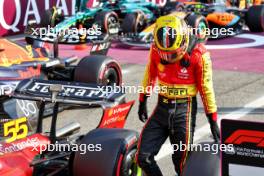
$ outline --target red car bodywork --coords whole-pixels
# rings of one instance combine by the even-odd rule
[[[29,166],[32,162],[36,155],[40,154],[41,148],[44,149],[50,142],[48,137],[41,134],[34,134],[25,138],[26,139],[17,140],[11,143],[0,143],[0,154],[3,156],[0,156],[0,176],[32,176],[33,171],[33,167]],[[110,108],[105,108],[103,116],[97,128],[123,128],[125,124],[126,119],[135,101],[130,101],[130,102],[118,105]]]
[[[31,176],[33,171],[33,167],[30,167],[30,163],[32,162],[36,155],[40,154],[40,147],[41,147],[50,143],[49,139],[47,137],[40,134],[34,134],[24,139],[18,140],[14,142],[1,144],[0,148],[1,152],[0,161],[0,175],[3,176]]]

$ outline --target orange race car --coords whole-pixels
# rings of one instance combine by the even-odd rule
[[[262,0],[227,0],[226,3],[227,6],[229,7],[233,6],[237,7],[241,9],[247,9],[252,6],[255,6],[263,4],[264,1]]]
[[[191,29],[192,33],[194,29],[194,31],[200,41],[204,42],[207,38],[216,39],[233,36],[241,33],[246,30],[253,32],[264,32],[264,5],[252,5],[247,8],[229,7],[224,3],[214,3],[210,4],[199,2],[187,2],[183,3],[177,3],[176,11],[168,15],[175,15],[181,18],[184,18]],[[131,37],[126,37],[122,38],[122,42],[128,45],[136,46],[140,46],[148,47],[153,40],[152,35],[155,23],[144,30],[140,33]]]

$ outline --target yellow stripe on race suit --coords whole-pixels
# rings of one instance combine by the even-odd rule
[[[190,100],[188,103],[188,115],[187,113],[188,117],[188,129],[187,133],[188,131],[187,146],[190,145],[190,141],[191,143],[190,139],[192,138],[191,133],[191,129],[192,131],[191,126],[191,119],[192,121],[191,117],[192,119],[191,113],[192,115],[192,103]],[[189,150],[187,149],[183,164],[184,165],[188,156],[189,152]]]
[[[192,97],[196,96],[197,92],[197,89],[195,84],[187,85],[181,85],[169,84],[159,81],[159,86],[160,92],[159,90],[159,95],[163,96],[169,99],[181,98]]]
[[[217,111],[217,108],[215,100],[215,96],[213,87],[212,72],[212,63],[211,61],[209,52],[206,53],[202,55],[203,69],[203,73],[202,88],[202,97],[205,108],[207,113],[212,113]]]

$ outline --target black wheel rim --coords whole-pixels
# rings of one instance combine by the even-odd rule
[[[110,86],[119,85],[119,83],[118,74],[114,68],[108,68],[105,73],[104,77],[103,84],[104,85]]]

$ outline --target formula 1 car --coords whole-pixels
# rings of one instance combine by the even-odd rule
[[[246,25],[251,32],[264,32],[264,5],[252,6],[247,9],[241,9],[233,7],[228,7],[224,4],[208,4],[196,2],[187,2],[183,4],[178,4],[177,8],[179,12],[172,13],[171,15],[175,15],[180,17],[185,18],[187,23],[191,28],[198,29],[198,38],[201,37],[202,41],[206,41],[207,38],[216,39],[232,36],[242,33],[244,29]],[[122,43],[133,46],[146,46],[148,49],[153,40],[153,31],[155,23],[138,34],[133,36],[125,36],[121,41]]]
[[[155,20],[160,14],[161,13],[159,7],[155,4],[148,2],[144,0],[118,0],[114,1],[104,1],[102,7],[110,9],[115,12],[118,18],[121,25],[120,31],[123,33],[136,33],[141,31],[148,25],[154,22]]]
[[[80,59],[75,56],[71,56],[64,58],[59,57],[58,41],[53,42],[53,51],[45,47],[45,43],[34,38],[28,38],[34,36],[28,36],[27,40],[29,40],[32,45],[25,44],[24,42],[19,42],[15,43],[6,39],[0,39],[0,86],[1,94],[0,99],[1,103],[0,107],[1,121],[9,121],[10,119],[14,119],[18,117],[25,116],[33,121],[36,119],[36,114],[39,110],[39,106],[34,102],[23,100],[16,100],[2,95],[11,93],[18,83],[24,79],[35,78],[50,80],[56,80],[73,81],[98,84],[103,85],[114,85],[112,84],[120,85],[122,81],[121,70],[119,64],[111,58],[105,55],[111,43],[107,40],[94,43],[91,49],[90,55]],[[51,108],[46,108],[45,114],[48,115],[52,114]],[[2,135],[2,127],[0,132]]]
[[[205,32],[209,27],[208,23],[205,17],[204,16],[192,13],[180,12],[174,12],[170,14],[168,14],[184,19],[189,27],[197,30],[193,31],[196,37],[198,42],[203,42],[205,43],[207,41],[208,37]],[[146,28],[141,32],[127,35],[123,35],[123,37],[119,40],[124,44],[131,46],[149,48],[153,41],[153,32],[155,27],[155,23]]]
[[[187,3],[183,5],[183,11],[188,12],[193,12],[205,16],[211,30],[215,28],[218,29],[233,29],[233,35],[241,33],[244,26],[247,26],[251,32],[263,32],[264,30],[264,6],[260,5],[252,6],[247,9],[241,9],[234,7],[227,7],[226,5],[222,4],[214,4],[194,3]],[[220,31],[216,34],[216,38],[220,38],[225,37],[231,35],[224,35],[220,33]]]
[[[71,16],[65,16],[60,9],[54,7],[51,9],[46,11],[44,15],[41,19],[40,26],[43,27],[54,27],[53,31],[60,31],[65,30],[71,28],[79,28],[89,29],[89,33],[90,37],[96,37],[96,35],[104,34],[108,34],[113,35],[117,34],[121,31],[126,32],[138,32],[145,28],[146,24],[154,22],[155,18],[155,14],[159,12],[158,6],[152,3],[141,0],[133,1],[129,0],[111,1],[102,0],[99,6],[92,8],[88,7],[88,0],[78,0],[76,3],[76,10],[75,15]]]
[[[51,27],[54,34],[63,31],[65,31],[72,28],[77,29],[87,29],[84,34],[79,35],[84,35],[91,38],[95,38],[103,34],[108,34],[113,35],[118,34],[120,25],[116,13],[111,10],[111,9],[103,7],[89,8],[87,4],[88,4],[88,0],[77,0],[75,10],[76,8],[75,14],[71,16],[67,16],[63,14],[61,9],[54,7],[52,9],[46,10],[40,21],[39,27],[47,28],[49,31]]]
[[[24,117],[2,124],[6,130],[7,136],[1,141],[0,156],[0,163],[1,167],[0,172],[0,176],[44,176],[48,175],[73,176],[91,175],[102,176],[142,176],[141,169],[136,165],[134,160],[138,138],[137,132],[123,129],[128,114],[134,102],[120,103],[124,96],[121,92],[110,91],[103,86],[96,84],[77,83],[62,81],[55,81],[32,79],[28,79],[20,82],[13,93],[10,95],[12,98],[33,101],[37,101],[40,105],[40,110],[38,115],[37,128],[35,133],[28,134],[28,127],[25,123],[26,121]],[[59,129],[57,127],[58,113],[58,109],[61,104],[71,105],[72,109],[86,108],[92,105],[98,105],[102,107],[104,112],[100,123],[96,129],[84,134],[77,133],[80,128],[80,124],[73,122]],[[43,120],[43,112],[46,104],[51,103],[53,108],[53,112],[48,131],[43,130],[44,121]],[[47,146],[57,146],[55,150]]]
[[[162,15],[168,14],[170,11],[174,10],[175,2],[168,2],[164,7],[160,7],[154,3],[148,2],[144,0],[112,0],[114,1],[101,0],[99,7],[92,7],[92,8],[88,6],[88,0],[77,0],[76,4],[76,8],[75,15],[71,16],[65,16],[60,9],[54,7],[51,9],[46,11],[44,15],[41,19],[40,26],[43,27],[47,27],[49,26],[54,28],[53,31],[64,31],[71,28],[88,29],[87,37],[94,38],[98,35],[103,34],[107,34],[115,36],[122,33],[137,33],[142,31],[146,27],[155,22],[156,18]]]
[[[227,0],[226,3],[227,6],[230,7],[238,7],[240,9],[247,9],[253,5],[256,6],[263,4],[264,1],[262,0]]]

